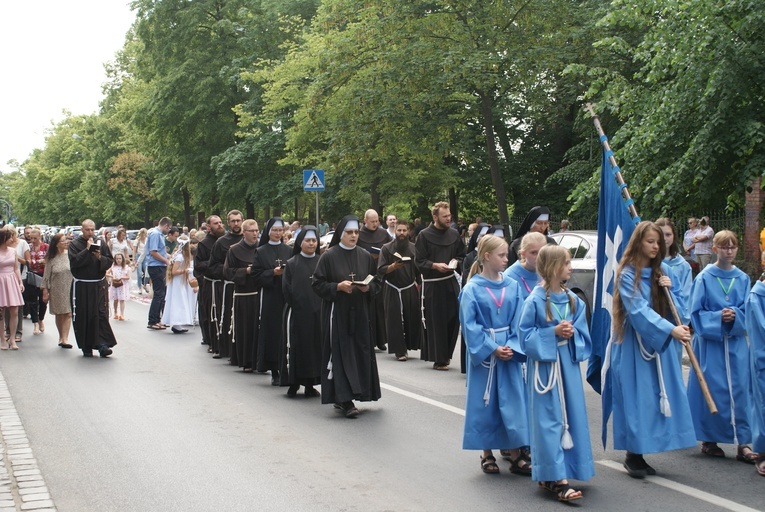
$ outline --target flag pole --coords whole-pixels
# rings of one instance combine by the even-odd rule
[[[627,204],[629,212],[633,218],[639,217],[632,198],[614,157],[607,138],[600,122],[600,117],[594,112],[594,104],[587,102],[586,109],[589,113],[600,139],[601,144],[608,157],[610,164],[615,170],[614,175],[620,187],[621,192]],[[699,383],[701,390],[711,414],[717,414],[718,410],[709,390],[708,385],[701,370],[699,363],[690,343],[681,342],[685,349],[692,367]],[[670,289],[666,287],[662,287],[666,295],[672,316],[677,326],[683,325],[678,312],[671,295]]]

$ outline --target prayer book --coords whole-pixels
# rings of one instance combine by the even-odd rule
[[[456,270],[458,266],[458,260],[454,259],[453,259],[448,263],[448,267],[451,269]]]
[[[370,284],[373,280],[375,276],[373,274],[369,274],[365,279],[360,281],[356,280],[352,281],[352,284],[356,285],[365,286]]]
[[[407,256],[403,256],[401,255],[397,252],[396,252],[392,255],[395,257],[400,261],[403,262],[407,262],[412,260],[412,258]]]

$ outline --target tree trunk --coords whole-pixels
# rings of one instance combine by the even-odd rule
[[[183,186],[182,193],[184,205],[184,220],[183,225],[188,227],[192,226],[192,221],[193,221],[191,208],[190,203],[190,195],[187,188]]]
[[[245,199],[246,213],[246,218],[249,219],[254,219],[255,217],[255,210],[253,202],[251,201],[249,197]]]
[[[381,208],[381,200],[378,188],[380,184],[380,176],[381,164],[375,162],[373,165],[374,168],[373,173],[374,177],[371,182],[370,186],[371,208],[378,212],[378,215],[382,215]]]
[[[150,209],[150,205],[148,201],[144,202],[144,227],[147,229],[151,228]]]
[[[505,190],[501,175],[496,147],[495,133],[493,127],[493,102],[488,93],[479,92],[479,96],[482,104],[482,117],[487,153],[492,181],[496,193],[499,221],[501,225],[508,225],[509,223]]]
[[[452,220],[458,224],[458,203],[457,198],[456,191],[454,187],[450,187],[448,190],[448,194],[450,209],[452,216]]]

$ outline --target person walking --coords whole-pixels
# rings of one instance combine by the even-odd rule
[[[16,228],[11,224],[7,224],[5,228],[10,232],[11,236],[8,245],[16,250],[16,260],[19,267],[22,282],[25,282],[28,270],[28,264],[31,259],[29,243],[24,239],[19,237]],[[18,308],[15,335],[9,331],[9,323],[10,313],[7,308],[3,309],[3,317],[5,320],[5,332],[8,337],[13,336],[16,343],[21,342],[23,333],[23,323],[22,321],[24,306]],[[32,232],[30,227],[26,232]]]
[[[47,308],[47,304],[42,299],[41,283],[45,265],[45,256],[48,249],[48,245],[41,241],[41,231],[34,227],[30,232],[28,243],[30,259],[28,261],[27,277],[25,283],[24,297],[29,309],[34,328],[33,334],[37,335],[46,330],[43,322]]]
[[[699,264],[699,271],[703,271],[705,267],[711,263],[714,232],[713,228],[709,224],[709,218],[705,216],[700,219],[698,233],[692,239],[694,245],[694,251],[696,259]]]
[[[111,281],[109,288],[109,301],[113,303],[114,319],[120,320],[124,320],[125,301],[129,299],[129,288],[130,270],[123,252],[119,252],[113,255],[114,262],[107,274]]]
[[[65,349],[71,349],[72,345],[68,341],[71,324],[72,311],[71,302],[71,289],[73,278],[70,268],[68,254],[69,240],[64,234],[60,233],[52,237],[45,257],[46,261],[42,284],[42,300],[49,304],[49,313],[55,316],[55,321],[59,336],[58,346]]]
[[[148,328],[154,330],[162,330],[168,327],[160,322],[163,308],[165,303],[166,287],[166,271],[169,261],[166,251],[165,238],[165,234],[169,232],[172,222],[167,216],[160,219],[157,227],[149,231],[145,249],[147,253],[146,257],[149,277],[152,283],[153,295],[148,316]]]
[[[172,264],[167,266],[167,287],[166,302],[162,318],[162,324],[170,325],[173,334],[180,334],[188,332],[187,326],[193,325],[196,306],[196,295],[197,289],[190,285],[193,278],[193,259],[191,255],[191,246],[188,241],[181,239],[170,259]]]
[[[148,232],[144,227],[137,234],[134,246],[134,260],[133,264],[136,270],[136,283],[139,290],[139,294],[147,293],[149,292],[146,278],[146,253],[145,248]]]
[[[11,334],[0,341],[0,350],[19,350],[16,342],[12,336],[15,331],[18,320],[18,310],[24,303],[22,294],[24,287],[18,267],[16,250],[7,243],[13,238],[8,229],[0,230],[0,307],[5,308],[7,312],[8,332]]]

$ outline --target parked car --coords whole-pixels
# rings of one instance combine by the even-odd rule
[[[568,249],[571,255],[572,274],[566,285],[575,294],[586,304],[586,316],[589,324],[595,297],[597,237],[597,231],[579,230],[581,231],[568,231],[551,235],[557,244]]]

